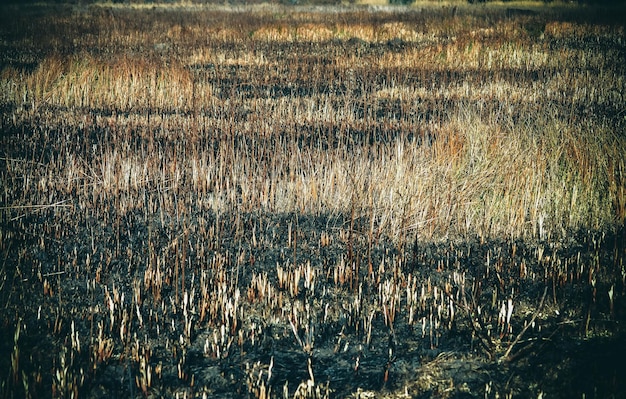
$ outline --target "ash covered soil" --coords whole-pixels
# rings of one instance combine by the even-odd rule
[[[539,242],[470,239],[423,242],[414,232],[395,243],[378,236],[365,219],[348,215],[189,214],[173,216],[135,212],[118,216],[112,203],[100,219],[84,219],[78,231],[64,231],[60,208],[3,219],[0,342],[1,391],[5,397],[193,397],[419,397],[449,398],[472,397],[625,397],[622,362],[626,353],[624,334],[624,230],[571,232],[567,240]]]

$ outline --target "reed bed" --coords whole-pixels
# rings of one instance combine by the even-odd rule
[[[0,291],[6,310],[2,320],[3,351],[12,355],[0,361],[2,396],[123,396],[340,397],[377,394],[449,397],[466,392],[474,396],[539,395],[576,374],[548,373],[532,387],[509,373],[527,353],[538,353],[556,336],[574,337],[618,336],[624,316],[623,226],[626,211],[624,27],[607,17],[584,20],[573,7],[517,16],[499,7],[421,8],[379,11],[363,8],[320,9],[264,7],[228,9],[195,6],[145,9],[96,6],[15,12],[14,18],[3,17],[4,50],[0,55],[2,272]],[[474,365],[460,376],[451,372],[463,362]],[[603,393],[619,392],[620,386],[600,386]],[[615,369],[601,368],[607,381]],[[566,394],[592,392],[586,386]]]

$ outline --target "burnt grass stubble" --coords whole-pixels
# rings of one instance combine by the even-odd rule
[[[115,196],[109,196],[96,214],[80,210],[80,202],[68,199],[75,219],[69,220],[63,207],[2,211],[0,374],[3,396],[64,397],[76,392],[81,397],[201,396],[218,397],[259,397],[262,388],[279,397],[285,389],[292,396],[300,384],[308,381],[332,397],[347,397],[360,390],[392,396],[406,392],[417,397],[490,397],[497,393],[529,398],[543,392],[548,397],[622,397],[626,391],[621,364],[626,355],[623,261],[626,237],[623,227],[601,231],[569,231],[563,239],[548,241],[462,237],[432,242],[420,239],[419,230],[411,231],[398,242],[371,233],[372,223],[364,211],[328,214],[271,213],[227,211],[219,214],[189,207],[182,212],[150,212],[146,209],[120,213]],[[2,168],[9,168],[9,159],[33,159],[34,168],[54,152],[36,125],[12,125],[4,118]],[[318,140],[330,146],[361,145],[379,140],[375,132],[355,133],[354,137]],[[244,88],[240,83],[223,81],[254,96],[257,89],[275,96],[294,95],[291,88]],[[405,43],[397,41],[366,51],[392,51]],[[413,138],[388,132],[383,138],[417,143]],[[77,139],[76,148],[87,159],[89,146]],[[300,147],[315,145],[302,136],[294,139]],[[426,145],[437,137],[420,137],[419,145]],[[381,118],[399,111],[382,107]],[[511,319],[498,315],[512,305]],[[307,96],[306,90],[326,90],[295,84]],[[149,280],[159,271],[161,284]],[[102,131],[92,131],[93,138],[103,136]],[[281,279],[279,267],[290,273]],[[89,110],[106,115],[110,110]],[[609,291],[621,300],[610,300]]]
[[[358,388],[381,393],[402,392],[405,386],[422,389],[419,397],[481,397],[486,389],[528,396],[538,390],[562,398],[589,392],[597,397],[621,396],[624,386],[619,365],[626,351],[620,324],[625,310],[617,303],[611,311],[608,297],[596,293],[608,292],[616,267],[615,254],[624,250],[624,229],[616,233],[573,232],[567,242],[559,243],[472,239],[426,244],[411,240],[402,253],[392,243],[380,240],[369,250],[366,235],[367,223],[353,222],[352,237],[320,247],[319,231],[347,229],[351,221],[346,216],[260,215],[221,215],[221,236],[201,258],[197,253],[198,241],[190,232],[185,286],[188,293],[196,287],[201,273],[211,273],[211,260],[218,252],[225,262],[225,282],[240,287],[253,287],[252,276],[264,276],[277,288],[276,264],[293,261],[314,266],[318,274],[314,293],[300,285],[300,292],[290,299],[287,289],[275,289],[288,302],[310,307],[311,338],[305,338],[306,328],[299,327],[300,340],[309,339],[311,348],[302,348],[289,325],[272,320],[271,314],[280,314],[279,309],[261,310],[264,301],[254,289],[242,290],[242,296],[249,296],[249,305],[236,322],[252,330],[256,342],[233,343],[219,356],[206,354],[205,341],[214,339],[195,317],[193,332],[181,342],[182,311],[162,316],[166,323],[145,315],[142,326],[132,310],[133,284],[144,278],[144,262],[122,256],[130,249],[167,247],[170,237],[183,234],[201,218],[214,221],[216,216],[204,213],[190,214],[183,226],[174,222],[160,229],[160,222],[135,213],[121,217],[119,242],[115,228],[93,220],[85,222],[92,227],[66,232],[64,241],[31,236],[33,231],[50,230],[47,215],[28,216],[28,232],[6,223],[5,228],[15,230],[15,237],[4,245],[23,251],[6,251],[3,263],[7,273],[2,293],[5,306],[0,352],[10,354],[14,346],[15,318],[26,326],[19,339],[22,371],[39,376],[39,396],[48,396],[43,387],[53,386],[51,370],[60,369],[60,352],[73,375],[85,380],[77,391],[85,397],[125,397],[142,395],[135,378],[140,371],[131,349],[137,339],[141,348],[149,341],[150,363],[162,367],[158,377],[153,377],[150,395],[172,396],[176,391],[227,397],[247,396],[249,380],[259,377],[248,369],[273,363],[272,376],[267,384],[279,393],[288,381],[290,389],[309,378],[307,362],[310,358],[315,381],[327,384],[333,397],[346,397]],[[450,287],[455,274],[464,276],[466,284],[443,294],[457,302],[457,316],[440,321],[445,325],[431,333],[428,323],[424,334],[421,320],[409,325],[403,299],[391,328],[380,311],[373,316],[369,345],[361,313],[369,310],[354,310],[355,299],[377,295],[377,281],[395,281],[403,292],[412,278],[433,286]],[[67,349],[72,322],[81,339],[97,335],[97,323],[103,323],[105,331],[121,328],[117,318],[111,326],[105,318],[95,319],[92,308],[106,304],[104,289],[88,289],[94,280],[125,294],[131,335],[112,340],[114,356],[95,366],[88,349]],[[471,324],[479,302],[483,313],[497,315],[502,296],[513,298],[516,310],[511,322],[512,332],[497,338],[497,319]],[[499,358],[536,311],[536,327],[530,327],[506,359]],[[343,258],[354,274],[338,285],[333,279],[332,271]],[[595,288],[588,282],[590,272],[573,270],[577,264],[598,264]],[[173,310],[176,295],[172,282],[163,284],[161,296]],[[569,271],[546,272],[552,258],[571,263]],[[147,293],[141,307],[164,313],[164,309]],[[324,303],[341,304],[324,323]],[[520,265],[525,263],[526,273],[539,275],[534,281],[519,279]],[[271,248],[251,245],[254,225],[258,242],[273,242]],[[298,241],[297,248],[286,241],[290,224]],[[84,265],[86,256],[92,256],[91,266],[78,268],[65,262]],[[10,370],[9,356],[0,359],[4,371]],[[26,266],[37,258],[40,269],[28,270]],[[538,309],[546,286],[548,290],[542,308]],[[17,384],[12,387],[16,395],[23,392]],[[169,319],[175,320],[176,329],[169,327]],[[368,275],[370,261],[376,272]],[[491,338],[482,328],[493,329]],[[538,261],[537,251],[543,251],[543,259]],[[489,256],[492,270],[486,271]],[[99,259],[109,253],[113,259]],[[428,384],[419,378],[433,378]]]

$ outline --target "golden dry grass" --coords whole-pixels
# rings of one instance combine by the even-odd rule
[[[57,154],[56,167],[46,171],[46,183],[24,188],[61,198],[76,189],[87,207],[95,194],[124,193],[130,210],[142,191],[183,192],[214,211],[259,209],[270,212],[345,213],[356,207],[362,214],[377,214],[385,234],[398,239],[404,227],[429,237],[456,235],[547,237],[569,229],[594,228],[624,222],[623,102],[624,76],[618,63],[619,52],[609,44],[623,39],[623,27],[552,21],[548,14],[528,23],[544,26],[541,36],[529,36],[528,26],[507,18],[494,25],[476,15],[440,16],[350,13],[329,19],[330,14],[252,14],[235,30],[228,21],[235,16],[212,11],[186,11],[189,23],[176,22],[173,11],[153,14],[107,9],[87,15],[82,23],[98,34],[75,38],[75,53],[51,51],[30,72],[7,66],[2,72],[3,103],[12,110],[6,117],[22,123],[109,135],[93,156],[68,149]],[[364,138],[376,134],[381,140],[353,142],[350,131]],[[206,140],[221,143],[219,152],[211,151]],[[151,31],[133,19],[151,19]],[[607,44],[598,52],[592,41],[602,40]],[[561,39],[582,45],[555,46]]]

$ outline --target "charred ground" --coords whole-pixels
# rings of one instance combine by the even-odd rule
[[[2,18],[0,200],[0,392],[3,397],[381,397],[622,397],[626,390],[619,366],[626,353],[624,334],[626,182],[624,164],[624,29],[611,13],[555,7],[514,15],[499,7],[421,8],[195,7],[48,7],[8,8]]]

